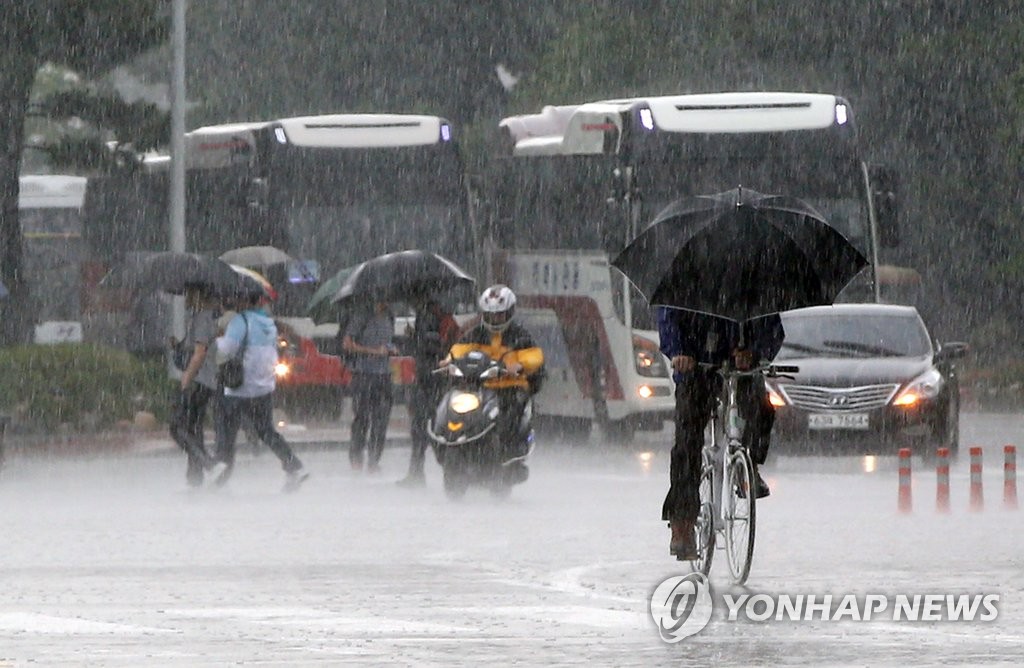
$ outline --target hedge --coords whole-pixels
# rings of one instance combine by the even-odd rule
[[[91,344],[60,344],[56,345],[28,345],[0,348],[0,412],[13,416],[18,429],[30,432],[49,431],[65,423],[78,430],[104,429],[121,420],[131,420],[138,410],[152,411],[160,419],[166,419],[173,391],[163,359],[141,360],[122,350]]]

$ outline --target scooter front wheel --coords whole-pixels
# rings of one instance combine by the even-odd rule
[[[469,485],[469,480],[466,451],[459,448],[447,448],[443,460],[443,484],[446,495],[453,500],[461,499],[465,494]]]

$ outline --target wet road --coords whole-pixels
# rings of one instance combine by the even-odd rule
[[[897,514],[896,459],[881,457],[866,467],[862,457],[779,459],[765,469],[774,494],[759,506],[757,553],[747,589],[730,588],[720,552],[710,580],[717,596],[724,594],[999,594],[999,618],[992,622],[726,621],[720,604],[706,629],[676,645],[664,644],[648,612],[650,594],[663,579],[687,571],[667,555],[668,531],[658,519],[667,478],[668,448],[651,436],[646,447],[540,444],[531,479],[503,503],[478,490],[457,504],[443,498],[437,466],[428,467],[428,488],[411,492],[393,485],[406,467],[408,450],[388,450],[380,477],[355,474],[341,451],[311,450],[302,454],[313,476],[297,494],[282,494],[283,476],[271,454],[244,457],[226,489],[187,490],[181,457],[171,455],[52,460],[21,458],[11,461],[0,482],[0,664],[211,665],[242,661],[292,665],[395,662],[415,665],[692,664],[904,665],[910,663],[1024,663],[1024,512],[1001,509],[1003,443],[1024,444],[1024,416],[963,415],[963,442],[986,447],[986,511],[969,514],[967,458],[953,466],[951,515],[934,513],[935,475],[916,462],[913,514]]]

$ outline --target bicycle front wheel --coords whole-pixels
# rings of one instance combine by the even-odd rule
[[[748,453],[744,450],[738,450],[728,457],[726,469],[727,483],[724,490],[723,507],[723,515],[727,555],[732,578],[735,584],[744,584],[749,575],[754,550],[756,519],[756,492],[753,476],[753,467]]]
[[[708,577],[710,571],[715,549],[716,530],[714,512],[714,467],[706,461],[702,468],[699,485],[699,492],[700,506],[695,524],[696,544],[698,557],[693,563],[693,570]]]

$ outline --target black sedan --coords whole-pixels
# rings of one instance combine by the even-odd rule
[[[786,338],[775,362],[800,367],[793,379],[776,379],[769,382],[769,398],[777,411],[773,438],[778,451],[810,450],[821,453],[842,452],[880,453],[911,446],[918,454],[933,455],[937,447],[948,447],[954,457],[959,447],[959,390],[956,362],[967,350],[966,343],[935,344],[915,307],[877,304],[844,304],[793,310],[782,315]]]

